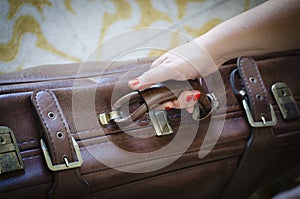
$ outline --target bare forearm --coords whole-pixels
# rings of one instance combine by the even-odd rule
[[[231,58],[239,56],[263,53],[286,50],[300,48],[300,0],[270,0],[256,7],[221,24],[205,34],[194,40],[203,46],[209,53],[217,64],[220,65],[225,61]]]

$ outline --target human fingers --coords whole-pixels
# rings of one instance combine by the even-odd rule
[[[198,99],[200,98],[201,94],[198,90],[194,90],[192,91],[183,91],[178,98],[178,99],[171,102],[171,101],[163,103],[162,106],[167,110],[172,108],[177,109],[181,109],[185,108],[189,113],[192,113],[193,112],[193,108]]]
[[[168,80],[172,79],[172,75],[167,75],[165,74],[170,74],[173,72],[169,69],[171,68],[160,66],[162,67],[154,67],[145,72],[140,76],[128,82],[129,87],[135,90],[140,89],[144,89],[149,87],[152,85]]]

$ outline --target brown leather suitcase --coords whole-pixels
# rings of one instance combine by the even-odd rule
[[[140,74],[150,66],[153,58],[111,63],[107,62],[95,62],[60,65],[46,65],[0,76],[0,198],[60,198],[64,197],[87,198],[247,198],[256,190],[267,185],[282,176],[298,177],[300,170],[300,121],[299,117],[300,89],[299,75],[300,51],[290,51],[254,57],[244,57],[225,63],[220,70],[220,78],[214,74],[202,79],[202,85],[207,95],[202,94],[204,103],[199,101],[200,112],[191,115],[184,110],[151,110],[158,103],[165,100],[173,94],[159,87],[127,95],[132,92],[127,85],[128,80]],[[111,106],[124,95],[128,97],[121,104],[125,106],[124,114],[132,114],[143,105],[143,111],[130,122],[120,123],[120,111]],[[219,91],[210,87],[221,83],[224,87]],[[210,105],[207,111],[205,105],[209,101]]]

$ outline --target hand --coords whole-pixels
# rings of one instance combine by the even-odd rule
[[[195,90],[191,91],[183,91],[180,95],[177,100],[166,102],[162,104],[159,108],[159,109],[163,109],[168,110],[172,108],[179,109],[184,108],[188,111],[186,112],[192,113],[194,109],[194,105],[197,101],[200,98],[201,94],[199,91]]]
[[[217,69],[216,65],[204,48],[198,43],[193,40],[193,41],[178,47],[166,53],[153,62],[149,70],[144,73],[140,76],[133,80],[130,80],[128,84],[133,89],[144,89],[150,87],[151,85],[159,83],[168,80],[178,80],[185,81],[189,79],[195,79],[196,77],[205,76]],[[166,108],[164,109],[175,108],[186,108],[189,113],[193,112],[193,106],[199,98],[201,94],[199,91],[193,90],[195,91],[184,91],[177,100],[171,102],[167,102],[162,105]]]

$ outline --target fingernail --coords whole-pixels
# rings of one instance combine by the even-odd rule
[[[130,80],[129,83],[131,86],[135,86],[139,84],[140,83],[138,79],[133,79],[135,80]]]
[[[188,95],[186,98],[186,102],[190,102],[193,98],[193,95]]]
[[[199,93],[197,94],[195,94],[193,100],[194,101],[196,101],[200,98],[201,94]]]
[[[170,110],[171,109],[168,105],[167,107],[166,105],[165,110]]]

